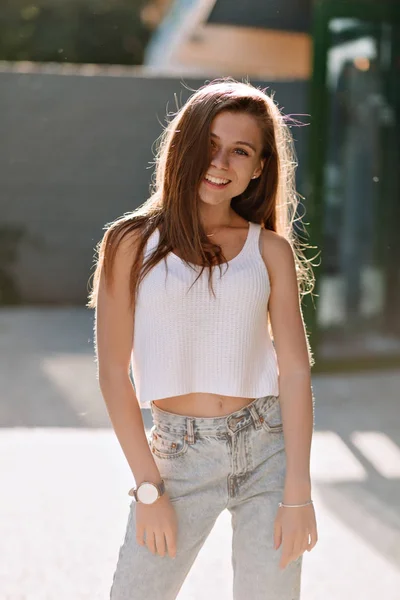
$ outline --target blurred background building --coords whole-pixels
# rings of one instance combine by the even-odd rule
[[[0,104],[2,123],[0,194],[0,302],[4,305],[32,304],[83,305],[86,300],[95,246],[106,223],[142,204],[148,196],[152,171],[153,143],[166,123],[165,114],[176,110],[195,89],[211,78],[230,75],[273,90],[283,112],[296,115],[305,126],[292,129],[299,159],[298,188],[304,199],[301,208],[314,249],[309,258],[319,251],[315,308],[308,298],[304,308],[319,369],[400,364],[400,264],[399,131],[400,7],[397,0],[248,0],[239,3],[226,0],[119,0],[111,4],[103,0],[17,0],[0,7]]]
[[[154,3],[172,6],[159,24],[146,49],[144,62],[148,67],[162,68],[172,72],[193,74],[197,72],[201,75],[224,72],[236,77],[248,76],[253,78],[276,80],[299,80],[309,79],[311,72],[311,2],[307,0],[249,0],[245,2],[231,2],[227,0],[179,0]]]

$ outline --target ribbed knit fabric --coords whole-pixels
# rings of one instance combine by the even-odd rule
[[[269,395],[278,395],[278,368],[275,350],[269,334],[267,322],[267,305],[270,292],[269,276],[259,248],[260,225],[250,222],[246,242],[240,253],[230,261],[213,269],[214,297],[209,289],[207,268],[189,291],[190,286],[199,273],[200,267],[195,265],[196,273],[171,251],[166,258],[168,270],[163,259],[148,273],[140,285],[135,310],[134,335],[131,363],[136,394],[142,407],[148,408],[152,400],[195,392],[213,393],[222,395],[253,398]],[[149,238],[145,254],[150,253],[158,243],[159,233],[158,228]]]

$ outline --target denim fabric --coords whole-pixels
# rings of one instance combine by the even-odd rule
[[[222,511],[227,508],[231,513],[232,533],[233,600],[299,600],[302,556],[292,562],[283,570],[279,568],[282,546],[276,551],[273,546],[273,526],[279,503],[282,499],[286,466],[286,459],[279,397],[270,395],[258,398],[242,409],[221,417],[190,417],[169,413],[152,404],[153,425],[148,440],[155,460],[177,514],[178,523],[177,552],[175,559],[152,554],[146,545],[141,546],[136,542],[135,523],[136,502],[132,501],[124,542],[121,547],[111,590],[111,600],[171,600],[175,599],[197,555]]]

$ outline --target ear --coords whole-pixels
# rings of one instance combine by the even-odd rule
[[[252,179],[254,179],[258,178],[261,174],[263,170],[265,162],[265,158],[264,158],[260,160],[260,165],[254,172]]]

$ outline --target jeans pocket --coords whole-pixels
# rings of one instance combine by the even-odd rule
[[[264,414],[262,414],[262,425],[265,430],[270,433],[283,433],[283,428],[282,417],[280,405],[279,397],[277,396],[274,402],[269,406]]]
[[[177,458],[185,454],[188,448],[188,443],[183,433],[178,433],[165,430],[156,425],[152,428],[149,441],[152,452],[157,456],[161,458]]]

